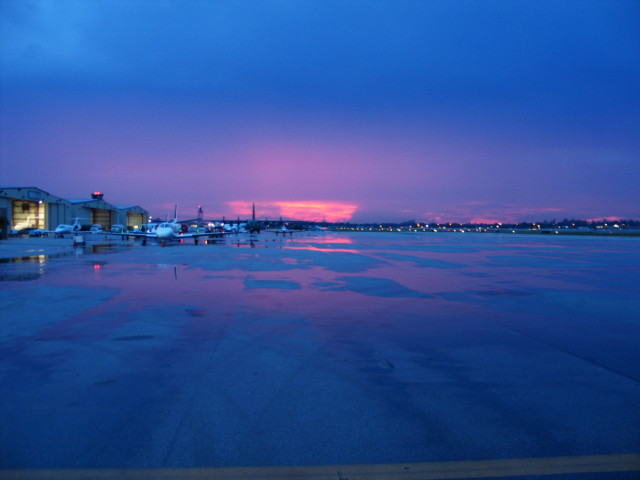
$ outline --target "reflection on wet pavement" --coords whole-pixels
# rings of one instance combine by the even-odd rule
[[[304,235],[276,239],[262,233],[258,238],[213,245],[138,246],[57,257],[38,256],[1,262],[0,386],[1,390],[0,468],[181,467],[354,464],[611,453],[640,450],[637,433],[640,374],[637,274],[640,264],[640,250],[634,238],[533,238],[516,243],[494,236],[374,234]]]

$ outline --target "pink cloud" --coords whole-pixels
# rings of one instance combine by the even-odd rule
[[[616,217],[608,216],[610,217],[605,217],[591,218],[586,220],[586,221],[593,222],[618,222],[620,221],[620,217]]]
[[[346,222],[352,219],[353,213],[358,209],[357,205],[335,202],[308,202],[303,201],[299,202],[276,202],[281,210],[283,217],[287,218],[311,221]]]
[[[262,219],[266,218],[277,219],[281,217],[286,220],[326,221],[331,222],[342,222],[349,221],[358,207],[357,205],[339,202],[309,201],[276,201],[274,202],[260,202],[256,203],[256,218]],[[241,201],[232,201],[227,203],[232,215],[244,218],[250,218],[252,211],[252,203]]]
[[[477,217],[475,217],[471,219],[469,223],[478,224],[493,224],[500,223],[503,221],[495,218]]]

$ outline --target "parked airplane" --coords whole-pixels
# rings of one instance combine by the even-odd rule
[[[213,238],[220,237],[225,234],[221,232],[204,231],[200,232],[184,232],[182,226],[177,220],[177,205],[172,222],[167,221],[152,225],[146,232],[133,232],[111,233],[111,235],[118,235],[122,237],[137,237],[147,239],[149,238],[157,240],[164,246],[167,241],[181,240],[189,238],[193,238],[196,245],[200,237],[204,237]]]
[[[282,217],[280,217],[280,228],[275,228],[267,230],[276,234],[277,237],[281,233],[283,237],[288,234],[293,237],[294,230],[291,230],[287,228],[287,224],[283,221]]]
[[[226,233],[231,233],[235,234],[242,233],[247,233],[246,227],[248,223],[240,221],[239,216],[238,219],[235,223],[229,222],[224,222],[223,228]]]
[[[163,222],[153,226],[146,232],[134,232],[110,233],[107,235],[117,235],[123,237],[132,237],[148,239],[154,239],[160,242],[164,246],[169,241],[180,241],[184,239],[193,238],[195,243],[198,244],[198,239],[202,237],[213,238],[219,238],[225,234],[221,232],[204,231],[200,232],[183,232],[180,224],[176,222]]]
[[[260,233],[262,226],[261,222],[257,221],[256,222],[255,213],[255,203],[253,203],[252,208],[252,218],[251,220],[247,222],[245,228],[247,232],[252,233]]]
[[[294,231],[287,228],[285,224],[282,224],[281,228],[279,229],[268,230],[276,234],[277,237],[280,233],[281,234],[285,237],[288,233],[291,236],[293,236]]]
[[[79,221],[81,217],[76,217],[72,225],[66,224],[61,224],[56,227],[53,232],[57,235],[62,235],[66,233],[72,233],[81,231],[81,226]]]
[[[34,218],[32,215],[28,215],[26,220],[25,222],[17,223],[14,225],[13,230],[19,231],[20,230],[34,227],[33,222]]]

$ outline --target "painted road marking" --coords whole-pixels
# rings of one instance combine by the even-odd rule
[[[529,475],[544,475],[607,472],[640,472],[640,453],[561,457],[502,459],[475,461],[391,464],[315,466],[195,468],[129,469],[46,469],[0,470],[0,480],[55,480],[59,479],[74,480],[148,480],[152,479],[165,480],[184,480],[201,479],[234,480],[242,479],[259,480],[413,480],[498,477]]]

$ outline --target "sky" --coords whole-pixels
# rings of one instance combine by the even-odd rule
[[[194,218],[200,204],[206,218],[248,216],[255,201],[257,217],[358,222],[447,221],[506,222],[560,219],[640,218],[640,1],[308,0],[178,0],[57,0],[53,1],[1,0],[0,11],[0,186],[34,186],[64,198],[82,198],[97,190],[113,205],[139,205],[158,217],[171,213],[176,203],[181,217]]]

